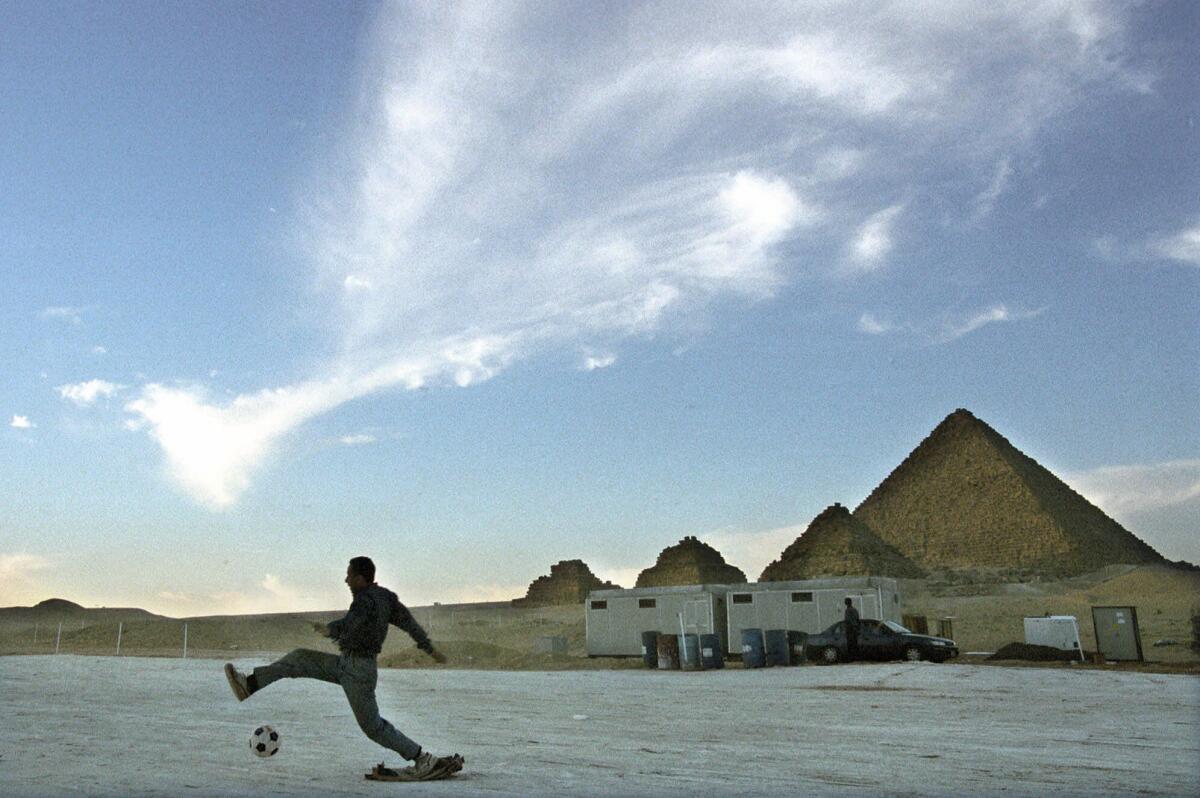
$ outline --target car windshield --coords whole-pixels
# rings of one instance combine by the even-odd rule
[[[892,621],[884,621],[883,625],[895,632],[907,634],[911,634],[911,631],[905,627]]]

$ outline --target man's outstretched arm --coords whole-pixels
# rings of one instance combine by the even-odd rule
[[[428,654],[438,663],[444,663],[448,660],[439,650],[435,648],[427,634],[409,610],[401,603],[397,601],[389,622],[398,627],[410,635],[416,643],[417,647]]]

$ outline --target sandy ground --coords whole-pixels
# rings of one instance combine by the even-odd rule
[[[1101,795],[1105,794],[1196,795],[1200,789],[1200,681],[1195,676],[900,663],[693,673],[641,671],[545,672],[382,670],[378,695],[385,715],[434,752],[460,751],[467,757],[467,771],[448,782],[385,784],[364,781],[361,774],[379,760],[400,761],[361,736],[337,687],[310,681],[282,681],[240,705],[231,697],[217,661],[71,656],[0,657],[0,794],[7,796],[80,795],[812,795]],[[281,730],[283,747],[273,759],[256,760],[247,749],[251,730],[266,721]]]

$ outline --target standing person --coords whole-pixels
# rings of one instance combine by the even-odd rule
[[[844,625],[847,643],[847,658],[849,662],[855,660],[859,657],[858,640],[861,624],[859,612],[854,608],[851,597],[845,597]]]
[[[446,657],[434,647],[425,632],[393,592],[375,583],[375,566],[368,557],[355,557],[349,561],[345,581],[353,596],[349,610],[343,618],[327,624],[313,622],[316,633],[334,640],[340,649],[340,655],[303,648],[295,649],[277,661],[243,675],[230,662],[223,666],[230,686],[239,702],[281,678],[313,678],[341,685],[360,728],[372,740],[414,763],[403,774],[414,779],[433,779],[450,775],[462,768],[462,758],[457,755],[438,757],[424,750],[380,715],[376,699],[377,669],[376,657],[380,652],[390,624],[400,627],[415,640],[418,647],[440,663],[446,662]]]

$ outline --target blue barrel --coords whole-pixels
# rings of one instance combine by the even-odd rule
[[[748,668],[760,668],[765,666],[765,650],[762,630],[757,628],[741,629],[741,649],[744,666]]]
[[[680,649],[680,661],[682,669],[687,670],[701,670],[700,651],[700,642],[698,634],[689,634],[682,635],[682,645]]]
[[[642,649],[642,655],[644,663],[647,667],[652,669],[657,668],[657,643],[658,631],[644,631],[641,633]]]
[[[805,646],[807,633],[794,630],[788,630],[788,642],[793,664],[799,664],[807,661]]]
[[[789,666],[791,662],[787,631],[782,629],[770,629],[765,632],[765,657],[766,665],[770,667],[778,667]]]
[[[679,651],[679,640],[678,635],[670,634],[658,634],[656,646],[657,656],[657,668],[664,670],[676,670],[680,668]]]
[[[706,670],[713,669],[720,669],[724,667],[724,653],[721,646],[720,636],[716,634],[702,634],[700,638],[701,667]]]

